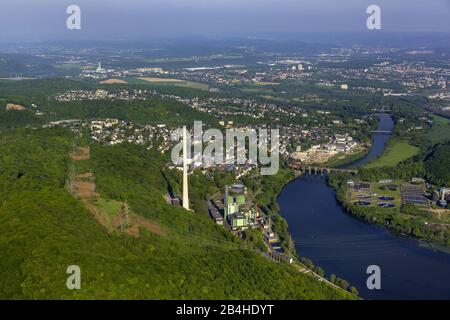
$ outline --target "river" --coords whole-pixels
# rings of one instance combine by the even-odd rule
[[[337,201],[334,190],[328,186],[324,176],[306,175],[286,185],[278,199],[283,217],[288,221],[290,234],[295,242],[298,256],[310,258],[317,266],[322,267],[328,276],[333,273],[355,285],[364,299],[450,299],[450,254],[433,251],[420,245],[420,241],[410,237],[395,235],[385,229],[361,220],[348,214]],[[354,167],[362,165],[382,153],[389,138],[388,134],[375,134],[371,151],[363,158],[348,165]],[[369,290],[366,285],[366,281],[369,276],[365,271],[369,265],[378,265],[381,270],[381,290]],[[394,125],[390,115],[381,115],[378,130],[392,130]]]

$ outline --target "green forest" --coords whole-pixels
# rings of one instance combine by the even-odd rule
[[[439,186],[450,186],[450,173],[448,169],[450,168],[450,143],[445,143],[447,144],[438,145],[434,148],[429,156],[425,162],[425,170],[427,179],[435,184]]]
[[[179,171],[168,169],[169,156],[143,146],[128,143],[106,146],[62,128],[42,128],[42,124],[61,119],[82,119],[113,118],[143,124],[166,123],[169,127],[201,120],[207,125],[217,123],[217,119],[206,113],[201,113],[173,100],[150,98],[144,101],[88,101],[58,102],[52,97],[69,89],[98,89],[101,85],[63,79],[43,79],[17,82],[0,82],[0,282],[0,299],[355,299],[348,292],[336,289],[285,263],[275,263],[256,252],[265,248],[261,233],[248,231],[241,240],[213,221],[207,214],[206,200],[213,194],[223,190],[224,186],[235,182],[234,174],[223,171],[214,171],[205,175],[198,170],[194,171],[189,180],[192,212],[168,204],[165,197],[168,192],[180,196],[181,176]],[[449,166],[449,144],[424,145],[419,154],[391,167],[360,169],[360,179],[371,181],[386,178],[408,179],[412,177],[424,177],[437,185],[448,185],[449,177],[443,169]],[[242,179],[264,214],[270,217],[283,249],[295,254],[294,244],[288,232],[288,224],[279,213],[277,197],[284,185],[295,176],[284,164],[276,176],[250,174]],[[348,207],[354,214],[395,230],[444,242],[450,241],[449,235],[442,232],[431,232],[423,227],[424,217],[413,208],[396,212],[363,210]],[[99,221],[96,210],[113,211],[127,203],[132,214],[143,220],[135,235],[116,227],[111,230]],[[86,200],[72,192],[70,185],[76,171],[93,174],[97,201]],[[334,106],[323,106],[345,119],[351,114],[361,115],[369,110],[369,105],[359,108],[356,99],[351,103],[345,100]],[[70,290],[66,288],[67,268],[70,264],[81,267],[81,290]],[[71,155],[75,146],[89,146],[90,158],[76,165]],[[341,198],[345,187],[346,176],[334,176],[329,179]],[[414,118],[408,104],[394,101],[396,115]],[[189,88],[165,88],[168,94],[181,93],[186,96],[193,93]],[[305,258],[297,257],[307,266],[322,275],[324,271]],[[330,281],[347,290],[349,283],[332,275]],[[25,106],[24,110],[6,110],[6,102]],[[43,114],[38,117],[29,107],[35,103]],[[371,122],[364,130],[364,137],[376,124]],[[145,225],[157,226],[157,233]]]
[[[0,299],[342,299],[351,297],[318,281],[310,276],[300,273],[287,264],[277,264],[250,250],[243,249],[238,239],[217,226],[204,214],[186,211],[166,204],[163,196],[167,189],[167,182],[162,171],[162,158],[143,148],[127,144],[111,147],[91,145],[91,158],[88,163],[97,178],[97,192],[105,199],[127,200],[133,212],[160,225],[166,232],[160,236],[141,227],[139,238],[116,231],[111,233],[98,223],[83,203],[69,193],[65,187],[70,169],[69,154],[76,139],[69,131],[61,129],[16,129],[3,132],[0,139],[0,283]],[[81,269],[81,290],[67,290],[66,285],[68,265],[78,265]]]

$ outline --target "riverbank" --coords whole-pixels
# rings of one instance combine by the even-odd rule
[[[286,176],[286,180],[278,181],[282,183],[282,187],[276,188],[280,192],[277,192],[275,205],[271,203],[271,207],[276,209],[271,211],[278,221],[282,221],[283,228],[282,230],[284,234],[287,234],[288,244],[282,242],[282,247],[302,262],[302,264],[319,276],[347,291],[358,295],[359,293],[356,287],[352,285],[347,281],[337,276],[333,273],[329,274],[329,279],[325,278],[326,275],[320,264],[317,265],[310,259],[306,255],[302,256],[298,252],[296,244],[292,240],[292,236],[289,230],[289,223],[283,216],[280,211],[278,206],[279,198],[284,187],[300,178],[297,176]],[[373,137],[371,145],[357,153],[344,157],[344,159],[334,159],[332,163],[327,163],[327,166],[345,168],[351,167],[355,164],[366,161],[367,158],[378,156],[381,154],[388,139],[383,139],[382,143]],[[386,115],[385,117],[380,116],[380,122],[378,125],[379,128],[392,130],[394,124],[390,116]],[[274,221],[275,226],[278,224]]]
[[[433,242],[437,245],[441,245],[450,246],[450,229],[439,229],[433,230],[432,225],[438,222],[431,221],[431,217],[422,209],[418,208],[391,208],[365,207],[354,204],[347,199],[347,181],[349,177],[341,174],[332,174],[327,181],[328,185],[335,191],[337,200],[344,210],[348,213],[371,223],[374,223],[395,233],[405,234],[414,238]]]
[[[321,266],[305,256],[299,255],[295,241],[293,241],[289,229],[288,221],[281,215],[279,206],[278,205],[279,197],[285,186],[296,181],[299,177],[294,175],[294,171],[292,169],[284,168],[281,175],[278,175],[277,184],[273,188],[268,191],[268,197],[273,200],[267,205],[263,207],[263,211],[270,216],[273,222],[273,231],[279,236],[281,247],[295,259],[296,263],[300,265],[306,270],[321,281],[324,281],[331,285],[359,298],[359,292],[357,287],[345,279],[333,273],[326,274],[324,270]]]
[[[367,156],[370,151],[371,147],[371,145],[366,145],[363,150],[362,150],[358,152],[343,156],[337,155],[322,165],[322,166],[330,168],[347,168],[350,164],[355,162]]]
[[[294,241],[297,257],[307,257],[322,268],[327,276],[332,272],[346,279],[357,287],[361,297],[371,299],[449,299],[450,281],[448,274],[450,267],[450,255],[439,251],[433,250],[414,238],[389,231],[369,219],[365,220],[347,212],[338,201],[336,192],[329,184],[325,176],[307,174],[286,184],[278,198],[280,214],[289,224],[289,232]],[[389,139],[389,135],[374,135],[373,147],[366,156],[351,165],[361,166],[383,153],[385,145]],[[376,264],[382,271],[382,290],[370,290],[366,287],[367,267]],[[392,130],[394,123],[385,117],[379,122],[384,130]]]
[[[450,282],[448,275],[450,268],[450,255],[419,246],[419,242],[413,238],[393,233],[375,224],[349,214],[341,206],[336,198],[336,194],[333,189],[329,187],[324,176],[316,175],[306,175],[290,182],[283,190],[279,198],[280,208],[280,213],[289,224],[289,232],[293,239],[298,257],[307,257],[323,270],[326,278],[330,278],[333,273],[346,280],[357,288],[362,298],[367,299],[438,299],[449,298]],[[366,281],[368,277],[366,270],[369,265],[378,265],[382,271],[382,290],[367,290]]]
[[[322,268],[308,259],[299,255],[295,244],[289,231],[289,227],[288,223],[280,213],[280,209],[278,203],[278,198],[285,186],[297,179],[293,170],[283,165],[275,176],[270,176],[246,177],[241,180],[245,185],[257,195],[255,201],[264,213],[271,221],[272,230],[278,237],[280,245],[284,252],[295,258],[294,261],[299,267],[303,273],[307,272],[316,278],[333,286],[347,292],[348,294],[358,298],[358,291],[356,287],[348,281],[333,274],[328,279]]]
[[[420,152],[420,148],[411,144],[407,139],[401,138],[396,136],[391,138],[388,142],[384,152],[378,157],[374,159],[364,166],[367,168],[376,168],[391,167],[396,165],[406,160],[415,156]]]

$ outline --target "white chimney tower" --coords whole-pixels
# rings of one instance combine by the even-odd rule
[[[189,205],[188,182],[188,170],[187,145],[187,133],[186,126],[184,126],[183,129],[183,198],[182,200],[183,208],[187,210],[190,210]]]

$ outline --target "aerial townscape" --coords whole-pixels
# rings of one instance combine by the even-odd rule
[[[94,32],[80,29],[81,38],[58,41],[42,36],[40,41],[0,38],[0,299],[270,300],[450,299],[450,30],[448,25],[444,31],[426,33],[370,31],[351,33],[284,34],[276,36],[210,36],[156,37],[122,36],[107,41]],[[381,270],[382,288],[368,286],[371,266]],[[71,284],[70,270],[81,270],[81,278]]]

